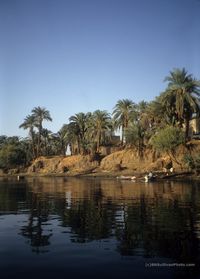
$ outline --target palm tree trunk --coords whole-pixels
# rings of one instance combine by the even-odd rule
[[[37,152],[37,156],[38,158],[41,154],[41,150],[40,146],[41,142],[42,126],[42,125],[41,121],[39,124],[38,135],[38,141]]]
[[[44,150],[45,156],[48,156],[48,149],[47,151],[48,147],[47,149],[48,144],[48,140],[45,136],[44,141]]]
[[[77,147],[78,151],[77,149],[79,155],[81,153],[80,140],[78,137],[77,142]]]
[[[30,129],[29,133],[31,140],[31,144],[33,157],[35,160],[36,156],[35,143],[34,137],[34,134],[33,129]]]
[[[189,129],[190,119],[191,118],[187,117],[185,119],[185,143],[186,143],[189,137]]]
[[[62,141],[62,144],[61,151],[62,149],[61,153],[64,157],[66,154],[66,148],[65,143],[66,142]]]
[[[98,130],[97,132],[97,146],[96,151],[99,152],[100,145],[101,135],[101,134]]]
[[[122,125],[122,137],[121,144],[123,147],[124,141],[124,136],[125,130],[124,132],[125,128],[124,130],[124,125]]]

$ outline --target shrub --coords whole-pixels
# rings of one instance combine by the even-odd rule
[[[7,169],[14,168],[23,164],[26,162],[26,154],[24,150],[19,146],[17,146],[13,144],[5,144],[0,150],[0,168],[5,169]]]
[[[167,126],[167,127],[160,131],[152,137],[151,142],[151,143],[155,149],[159,150],[157,151],[173,152],[177,146],[183,143],[184,143],[184,135],[183,131],[179,128],[171,126]]]
[[[182,164],[177,160],[176,155],[176,149],[179,145],[184,143],[184,135],[183,131],[179,128],[171,126],[167,126],[167,127],[162,130],[161,130],[151,138],[151,143],[154,148],[160,152],[165,152],[170,156],[171,160],[176,162],[176,163],[182,167]]]

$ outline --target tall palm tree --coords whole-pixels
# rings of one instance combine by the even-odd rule
[[[64,124],[57,134],[58,136],[58,138],[60,146],[60,154],[65,155],[66,155],[67,147],[70,142],[69,141],[69,132],[68,125],[66,124]]]
[[[164,106],[162,97],[164,93],[163,93],[158,96],[156,96],[155,100],[151,101],[148,106],[147,108],[147,112],[149,120],[151,123],[152,129],[154,129],[164,126],[170,122],[170,123],[172,122],[171,119],[169,120],[169,113],[166,113],[166,106]]]
[[[45,155],[46,156],[51,155],[51,144],[50,142],[52,138],[52,132],[49,130],[45,128],[43,128],[41,132],[41,155]]]
[[[187,141],[189,129],[189,122],[191,118],[193,113],[199,113],[200,109],[199,104],[200,106],[200,99],[199,101],[200,93],[200,81],[194,79],[192,75],[188,74],[184,68],[182,69],[174,69],[174,71],[171,71],[169,76],[164,79],[168,82],[167,88],[163,96],[163,102],[166,107],[169,111],[173,111],[181,128],[184,122],[185,124],[185,138]]]
[[[42,124],[44,120],[48,121],[52,121],[52,119],[50,115],[50,112],[43,107],[37,106],[39,107],[35,107],[32,111],[32,113],[35,119],[35,125],[38,129],[38,135],[37,152],[37,156],[39,156],[41,151],[40,145],[41,143],[41,136],[43,127]]]
[[[67,148],[71,143],[71,138],[72,134],[69,128],[69,124],[64,124],[60,130],[56,133],[50,135],[50,149],[52,154],[57,155],[65,156],[66,154]]]
[[[35,137],[34,128],[36,123],[36,119],[35,119],[34,115],[28,115],[24,120],[24,121],[19,127],[19,128],[28,129],[29,129],[29,135],[31,139],[32,145],[32,149],[34,159],[36,154],[35,141]]]
[[[70,122],[70,123],[65,125],[67,125],[67,134],[66,134],[70,150],[72,156],[73,155],[80,154],[80,142],[79,133],[79,129],[78,125],[74,122]]]
[[[128,99],[123,99],[118,101],[114,108],[113,113],[114,124],[116,128],[121,128],[122,130],[122,144],[124,143],[125,137],[125,130],[128,126],[131,118],[132,116],[130,115],[134,112],[135,104],[134,102]]]
[[[105,138],[105,132],[111,130],[112,126],[111,122],[111,118],[110,114],[106,111],[97,110],[93,113],[92,117],[91,126],[92,134],[96,143],[96,151],[99,152],[99,148]]]
[[[91,117],[91,113],[86,113],[86,114],[81,112],[74,115],[69,118],[70,122],[71,126],[72,124],[73,129],[76,133],[78,148],[78,152],[84,154],[87,152],[87,136],[86,138],[88,128],[89,126],[89,122]]]
[[[134,109],[131,113],[130,118],[130,123],[125,131],[126,139],[126,143],[133,146],[137,147],[139,157],[142,159],[145,146],[145,139],[148,139],[150,130],[151,130],[151,122],[148,113],[148,109],[149,105],[146,101],[142,101],[137,104],[135,104]]]

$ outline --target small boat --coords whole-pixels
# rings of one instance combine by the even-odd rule
[[[118,176],[117,179],[126,180],[134,180],[137,178],[134,176],[125,176],[121,175],[123,176]]]

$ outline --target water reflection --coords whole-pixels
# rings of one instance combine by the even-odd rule
[[[49,219],[49,204],[47,200],[44,200],[38,199],[37,195],[33,195],[29,203],[30,208],[29,206],[30,211],[28,219],[26,225],[23,225],[21,229],[21,234],[25,237],[29,239],[30,239],[30,245],[35,248],[32,250],[38,253],[40,252],[40,251],[39,247],[44,246],[46,246],[50,244],[49,240],[52,235],[52,233],[45,233],[43,228],[45,224]]]
[[[67,240],[72,243],[82,244],[97,241],[112,241],[112,246],[108,244],[106,249],[113,249],[121,255],[135,257],[168,259],[168,261],[186,263],[190,262],[199,265],[200,211],[200,189],[198,183],[169,182],[142,184],[125,181],[90,179],[54,178],[31,178],[22,182],[0,180],[0,225],[11,214],[24,214],[24,220],[17,228],[16,234],[23,236],[27,241],[34,253],[49,252],[55,243],[62,235],[67,237],[61,245],[68,245]]]

